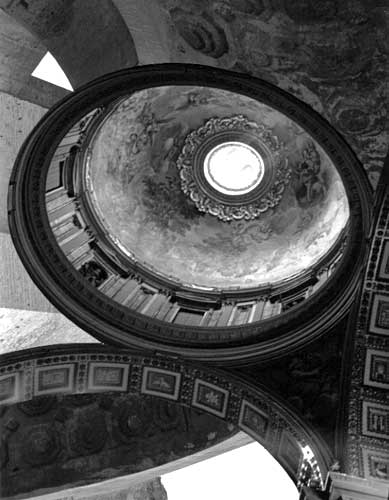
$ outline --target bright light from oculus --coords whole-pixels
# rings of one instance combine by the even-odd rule
[[[74,90],[64,72],[56,60],[51,54],[50,52],[47,52],[38,65],[32,73],[33,77],[43,80],[58,86],[66,89],[72,91]]]
[[[259,153],[252,147],[244,143],[231,141],[219,144],[209,151],[204,160],[204,173],[207,180],[212,187],[223,194],[232,195],[241,195],[249,192],[259,185],[264,175],[264,167],[263,160]]]

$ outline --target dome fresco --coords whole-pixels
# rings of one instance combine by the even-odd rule
[[[337,240],[349,217],[349,208],[346,193],[339,174],[324,150],[298,125],[282,113],[246,96],[210,87],[163,86],[139,91],[120,101],[100,126],[90,144],[88,159],[87,181],[93,204],[102,223],[114,242],[133,258],[152,270],[185,284],[219,289],[252,287],[280,281],[302,273],[326,254]],[[279,160],[288,171],[279,201],[252,220],[233,220],[226,222],[206,212],[200,211],[188,194],[184,193],[177,162],[188,134],[199,128],[215,117],[223,118],[242,117],[262,128],[278,145]]]

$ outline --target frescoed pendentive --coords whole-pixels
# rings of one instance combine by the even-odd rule
[[[169,25],[169,45],[171,60],[211,65],[244,73],[264,79],[293,94],[323,115],[341,132],[353,148],[367,172],[372,183],[375,187],[387,153],[388,131],[386,124],[388,115],[387,84],[389,44],[387,35],[388,23],[385,3],[354,0],[307,0],[295,2],[288,0],[196,0],[158,0],[166,14]]]
[[[280,112],[247,97],[218,89],[199,87],[181,87],[168,86],[139,91],[121,102],[102,124],[91,145],[88,178],[93,203],[112,239],[133,258],[153,270],[180,283],[215,288],[251,287],[282,280],[300,273],[323,257],[337,240],[349,217],[348,202],[340,176],[323,149],[299,126]],[[213,117],[230,117],[238,114],[265,127],[283,144],[283,154],[291,169],[291,177],[278,205],[255,220],[225,222],[199,211],[189,197],[183,193],[176,162],[187,135]]]

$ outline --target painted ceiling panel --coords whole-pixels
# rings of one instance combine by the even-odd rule
[[[324,150],[299,126],[280,112],[247,97],[218,89],[198,87],[176,87],[172,86],[143,90],[122,101],[105,121],[95,136],[90,159],[89,180],[95,206],[112,238],[123,246],[134,257],[153,270],[187,284],[217,288],[251,287],[282,280],[301,273],[325,255],[338,238],[348,219],[349,211],[346,194],[339,174]],[[176,162],[187,135],[213,117],[229,117],[243,115],[252,121],[265,126],[282,145],[283,161],[288,163],[292,174],[279,204],[263,213],[256,220],[224,222],[213,216],[200,212],[190,198],[182,191],[180,177]]]
[[[179,62],[193,62],[211,65],[246,73],[269,81],[298,97],[324,116],[342,133],[356,152],[367,171],[371,183],[376,186],[386,153],[389,136],[386,124],[389,110],[388,73],[389,42],[387,37],[389,22],[388,4],[385,0],[374,2],[367,0],[301,0],[297,1],[281,0],[158,0],[167,17],[166,28],[169,33],[171,60]]]

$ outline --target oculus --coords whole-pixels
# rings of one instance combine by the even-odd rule
[[[233,196],[247,193],[256,187],[261,181],[263,177],[264,167],[262,157],[250,146],[240,142],[226,142],[216,146],[207,154],[204,163],[204,172],[206,179],[211,185],[214,188],[222,193]]]
[[[229,117],[212,118],[187,136],[177,163],[180,173],[182,190],[195,204],[198,210],[217,217],[222,221],[251,220],[256,219],[262,213],[277,206],[291,177],[287,151],[283,143],[267,124],[254,121],[243,115],[237,115]]]

